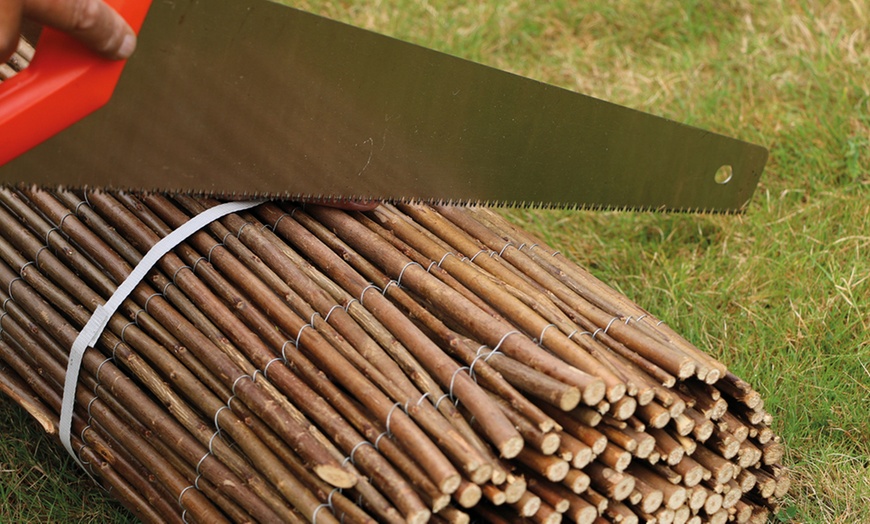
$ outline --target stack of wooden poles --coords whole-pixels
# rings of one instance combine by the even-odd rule
[[[365,213],[271,201],[212,223],[165,256],[131,294],[83,360],[72,427],[74,449],[90,474],[144,522],[527,522],[634,523],[762,522],[789,487],[782,447],[756,390],[632,302],[486,207],[381,206]],[[152,245],[216,201],[187,196],[4,189],[0,190],[1,389],[55,435],[69,348],[97,306],[104,304]]]

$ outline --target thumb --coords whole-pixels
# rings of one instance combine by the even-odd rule
[[[6,62],[11,55],[15,52],[18,44],[22,9],[21,0],[13,0],[11,1],[0,1],[0,63]]]
[[[113,9],[101,0],[24,0],[24,15],[32,20],[68,33],[105,57],[115,59],[125,59],[131,55],[136,45],[136,35],[123,18]]]

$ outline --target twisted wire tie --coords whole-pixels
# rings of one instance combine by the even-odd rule
[[[546,325],[542,330],[537,341],[537,345],[539,346],[543,346],[544,338],[545,334],[549,328],[553,327],[557,327],[553,323]]]
[[[268,378],[268,370],[271,365],[276,362],[281,362],[281,359],[276,357],[276,358],[271,359],[264,367],[263,371],[261,373],[267,380]],[[282,348],[282,355],[283,353],[283,346]],[[257,371],[259,371],[258,369],[256,372],[255,370],[255,376]],[[284,360],[286,363],[286,358]]]
[[[215,243],[209,250],[207,254],[207,261],[210,265],[211,264],[211,260],[212,254],[214,250],[215,249],[220,246],[223,246],[223,243]]]
[[[427,392],[423,394],[422,394],[420,398],[414,403],[417,407],[420,407],[424,399],[430,395],[430,394],[431,393]],[[408,415],[410,416],[408,405],[410,401],[410,399],[404,403],[402,407],[404,412]]]
[[[284,362],[287,363],[286,351],[287,344],[291,344],[298,349],[298,344],[297,339],[288,339],[282,344],[281,353]],[[264,369],[264,376],[268,368],[271,363],[278,359],[277,358],[267,363]],[[302,330],[300,329],[300,335]]]
[[[322,503],[316,507],[312,515],[312,516],[311,520],[312,524],[316,524],[317,520],[318,513],[324,508],[328,507],[328,505],[324,503]]]
[[[92,468],[92,462],[85,460],[83,456],[82,451],[88,445],[82,441],[82,444],[78,447],[77,451],[79,458],[82,462],[83,465],[87,465],[90,471],[90,475],[93,480],[94,477],[94,472]]]
[[[56,232],[61,233],[59,228],[56,226],[52,226],[46,233],[44,237],[44,244],[46,245],[50,245],[50,237],[51,233]]]
[[[476,382],[477,382],[477,378],[474,372],[474,367],[478,361],[483,357],[485,362],[490,355],[495,352],[494,350],[487,353],[484,358],[484,355],[480,353],[480,348],[477,354],[469,366],[469,371],[468,373],[470,378]],[[482,348],[487,346],[481,346]]]
[[[188,265],[183,265],[175,270],[171,279],[173,284],[176,284],[177,280],[177,276],[179,272],[185,269],[189,269],[192,271],[194,270]]]
[[[64,223],[67,218],[74,215],[74,211],[67,211],[60,219],[58,222],[58,230],[61,231],[63,230]]]
[[[147,314],[148,310],[148,306],[151,300],[152,299],[156,296],[160,296],[160,293],[155,292],[147,298],[144,304],[144,309]]]
[[[375,289],[380,290],[380,287],[372,283],[370,283],[361,291],[359,301],[361,305],[364,305],[364,299],[366,291],[370,289]]]
[[[278,225],[285,217],[290,216],[289,214],[285,212],[269,227],[274,231],[278,230],[277,229]]]
[[[390,425],[391,425],[391,419],[394,412],[396,408],[403,408],[399,403],[395,403],[391,408],[386,418],[385,427],[385,431],[388,437],[392,437],[393,435]]]
[[[7,290],[8,299],[12,299],[13,298],[12,289],[13,284],[14,284],[19,281],[23,281],[23,279],[19,276],[17,276],[11,280],[8,285]]]
[[[121,343],[121,341],[119,340],[113,345],[112,352],[112,358],[114,361],[117,357],[116,356],[116,352],[117,348]]]
[[[499,257],[502,257],[504,252],[505,252],[508,247],[516,245],[511,241],[508,241],[501,249],[498,254]]]
[[[139,315],[143,313],[147,313],[144,308],[141,308],[135,312],[133,319],[133,321],[138,327],[138,321]]]
[[[455,404],[457,402],[454,396],[453,392],[455,380],[458,373],[463,370],[467,370],[470,368],[467,366],[463,366],[457,368],[453,373],[451,377],[448,393],[443,394],[435,403],[435,408],[438,409],[442,400],[449,397]]]
[[[325,323],[328,323],[329,319],[335,309],[342,309],[342,306],[338,304],[334,304],[330,309],[326,315],[323,319]]]
[[[481,249],[476,253],[469,259],[471,263],[474,263],[475,259],[481,254],[486,252],[490,250],[485,249]]]
[[[410,266],[414,265],[418,266],[422,268],[422,265],[414,261],[412,261],[405,264],[405,265],[400,272],[400,273],[397,280],[396,281],[396,285],[401,288],[401,282],[405,272]]]
[[[233,383],[231,389],[232,396],[228,402],[227,403],[229,406],[229,402],[236,396],[235,388],[237,384],[240,380],[244,378],[248,378],[252,380],[253,382],[253,378],[251,376],[244,374],[246,375],[240,375]]]
[[[135,323],[131,321],[126,324],[125,325],[122,329],[120,335],[121,341],[125,344],[127,344],[125,337],[125,333],[127,329],[128,328],[133,325],[135,325]]]
[[[186,508],[185,510],[183,503],[182,505],[182,500],[187,491],[191,489],[195,489],[195,487],[191,484],[183,489],[180,493],[177,500],[177,503],[184,511],[186,514]]]
[[[220,244],[217,245],[226,246],[226,242],[227,238],[233,236],[233,232],[231,231],[227,231],[222,238]]]
[[[359,302],[360,301],[355,298],[352,298],[345,304],[344,309],[347,313],[348,312],[351,305],[355,302]]]
[[[604,329],[600,328],[596,329],[592,336],[593,339],[596,339],[596,337],[599,332],[603,332],[606,336],[608,330],[609,330],[613,323],[617,320],[619,320],[619,317],[613,317],[608,323]]]
[[[192,267],[192,270],[195,275],[197,270],[199,263],[205,260],[207,261],[206,257],[200,256],[194,263]]]
[[[79,208],[83,205],[88,205],[86,206],[90,207],[90,204],[84,200],[80,200],[80,202],[76,204],[74,211],[74,212],[78,217],[79,212]]]
[[[382,290],[382,291],[381,295],[386,296],[387,291],[391,285],[398,285],[398,282],[395,280],[389,280]]]
[[[199,476],[201,473],[201,469],[200,469],[205,460],[211,455],[210,452],[206,452],[201,458],[198,462],[195,469],[195,471]]]
[[[319,316],[319,313],[314,313],[311,317],[309,323],[302,325],[295,338],[294,346],[298,349],[299,345],[301,342],[301,337],[304,329],[309,328],[314,329],[313,323],[315,315]]]
[[[251,222],[245,221],[239,228],[236,233],[236,238],[240,240],[241,235],[245,227],[252,226],[254,225]]]
[[[356,444],[352,449],[348,456],[343,460],[342,464],[345,465],[348,461],[355,466],[356,464],[354,456],[357,450],[361,447],[365,445],[369,445],[370,446],[375,447],[373,444],[366,440],[362,440]]]
[[[98,399],[95,395],[89,402],[87,406],[86,411],[88,415],[88,419],[89,421],[88,428],[90,425],[90,420],[92,419],[92,415],[91,410],[93,403]],[[82,440],[84,440],[83,437]]]
[[[593,336],[592,332],[587,331],[577,332],[580,330],[574,330],[569,336],[568,334],[568,338],[573,340],[573,336],[576,334],[582,336],[584,335]]]
[[[23,279],[25,270],[28,266],[33,265],[38,269],[34,261],[30,260],[23,264],[19,270],[19,274]]]
[[[457,256],[452,252],[446,252],[441,258],[437,264],[437,266],[440,270],[443,263],[449,255],[450,256]],[[431,270],[431,266],[430,264],[430,268]],[[429,271],[429,269],[426,270]]]
[[[104,365],[111,360],[113,359],[109,358],[106,358],[105,360],[101,362],[97,369],[95,373],[95,380],[97,384],[95,385],[94,392],[96,389],[96,387],[98,387],[101,379],[100,378],[100,373],[103,366]]]
[[[39,248],[35,254],[34,259],[35,264],[36,262],[36,267],[38,268],[40,267],[38,261],[39,261],[39,257],[43,251],[49,248],[47,245],[44,245]]]

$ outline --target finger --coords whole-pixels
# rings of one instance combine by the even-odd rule
[[[20,26],[22,15],[22,0],[10,0],[4,1],[0,0],[0,62],[6,62],[15,51],[17,47],[19,39]]]
[[[24,15],[40,23],[68,33],[107,58],[122,59],[129,57],[136,45],[136,35],[123,18],[115,11],[101,0],[24,0]]]

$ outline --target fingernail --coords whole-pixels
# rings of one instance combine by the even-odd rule
[[[131,33],[125,35],[121,44],[116,54],[119,59],[125,59],[132,55],[136,47],[137,40],[135,34]]]

